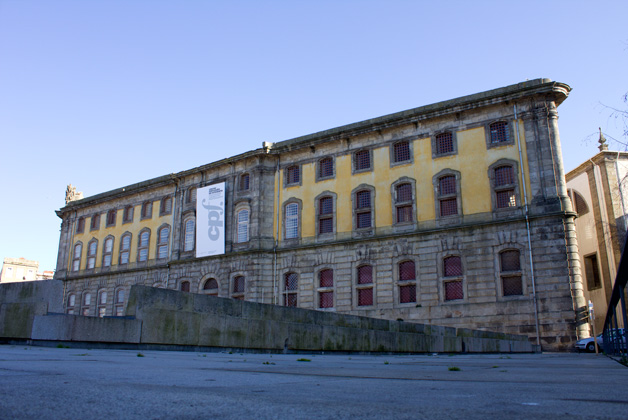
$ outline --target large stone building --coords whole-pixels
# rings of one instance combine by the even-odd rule
[[[589,333],[582,316],[584,301],[572,207],[567,193],[561,156],[556,109],[569,94],[569,86],[546,79],[539,79],[404,111],[277,143],[265,142],[262,148],[203,166],[71,202],[57,212],[62,222],[56,277],[65,281],[65,311],[94,316],[122,314],[129,285],[139,284],[289,306],[435,324],[526,334],[547,349],[569,348],[576,336]],[[224,218],[224,253],[197,258],[196,224],[207,226],[207,214],[200,215],[195,195],[224,182],[224,214],[215,213],[213,221]]]
[[[600,134],[600,152],[571,171],[566,176],[568,191],[577,214],[576,227],[578,239],[580,260],[583,267],[584,297],[593,303],[595,310],[595,328],[598,333],[602,330],[626,238],[628,207],[628,152],[608,151],[605,138]]]

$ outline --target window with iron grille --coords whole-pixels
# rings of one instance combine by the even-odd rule
[[[78,242],[80,243],[75,244],[73,252],[72,269],[72,271],[79,271],[80,267],[82,250],[82,243]]]
[[[318,235],[334,232],[334,221],[333,196],[324,196],[318,199]]]
[[[463,286],[462,280],[463,272],[461,258],[460,256],[449,256],[443,259],[443,275],[445,279],[444,284],[444,297],[445,301],[457,300],[464,299]]]
[[[126,233],[121,237],[119,257],[119,264],[127,264],[129,261],[130,252],[131,238],[131,233]]]
[[[171,214],[172,210],[172,201],[171,197],[165,197],[161,200],[160,207],[160,216],[163,215]]]
[[[285,174],[285,181],[286,185],[295,185],[300,183],[300,167],[296,165],[294,165],[287,168],[286,167]]]
[[[319,304],[318,308],[332,308],[334,305],[334,288],[333,269],[324,269],[319,271],[318,276],[318,290]]]
[[[100,222],[100,218],[101,218],[100,214],[95,214],[91,217],[90,226],[90,230],[98,230],[99,228]]]
[[[435,156],[447,155],[451,154],[455,152],[455,148],[454,137],[451,132],[445,132],[436,135],[434,143],[435,149]]]
[[[515,189],[516,185],[516,179],[513,166],[509,165],[505,165],[501,166],[498,166],[493,169],[494,172],[493,181],[495,192],[495,204],[497,209],[515,207],[517,206]]]
[[[142,204],[141,211],[141,219],[147,219],[152,218],[152,202],[145,202]]]
[[[132,206],[126,206],[123,211],[123,223],[129,223],[133,221],[134,211],[134,207]]]
[[[597,254],[592,254],[584,257],[585,271],[586,278],[587,282],[587,289],[592,290],[597,289],[601,287],[601,278],[599,272],[599,268],[597,258]]]
[[[369,170],[371,169],[371,154],[370,150],[362,150],[354,153],[353,157],[354,161],[354,172]]]
[[[157,258],[163,259],[168,257],[169,241],[169,234],[170,230],[169,226],[163,226],[158,232],[157,254]]]
[[[500,261],[502,288],[503,296],[512,296],[523,295],[523,290],[521,269],[520,260],[520,250],[506,250],[499,253]]]
[[[240,175],[239,182],[239,190],[242,191],[248,191],[250,186],[250,175],[247,173]]]
[[[232,298],[242,300],[244,299],[245,287],[245,277],[243,276],[237,276],[233,278],[232,297]]]
[[[138,240],[138,255],[137,262],[143,262],[148,260],[149,246],[150,232],[149,230],[145,230],[140,233]]]
[[[411,159],[410,146],[409,141],[401,141],[393,144],[393,156],[394,154],[393,163],[409,162]]]
[[[206,281],[203,286],[203,293],[207,294],[208,295],[218,296],[218,290],[219,288],[217,280],[215,278],[211,278],[207,280]]]
[[[83,233],[85,228],[85,218],[81,216],[78,220],[77,222],[76,233]]]
[[[290,203],[285,205],[285,239],[293,239],[298,238],[299,234],[299,207],[298,203]]]
[[[355,225],[357,229],[372,228],[372,213],[371,192],[368,190],[363,190],[355,193],[355,214],[356,218]]]
[[[195,187],[189,187],[186,192],[185,199],[186,204],[193,204],[196,202],[197,188]]]
[[[185,229],[184,236],[184,252],[194,251],[195,245],[195,220],[193,219],[186,220],[184,225]]]
[[[395,201],[396,223],[404,223],[413,222],[413,187],[411,183],[403,183],[395,186]]]
[[[105,239],[103,247],[102,265],[103,267],[107,267],[111,266],[112,262],[112,258],[114,242],[114,237],[110,236]]]
[[[115,226],[116,222],[117,210],[110,210],[107,212],[106,223],[106,227],[108,227]]]
[[[509,142],[510,138],[508,128],[508,123],[501,121],[489,124],[490,137],[490,141],[492,144]]]
[[[318,163],[318,178],[319,180],[331,178],[334,176],[334,161],[332,157],[328,157],[321,159]]]
[[[399,288],[399,303],[412,303],[416,302],[416,274],[414,261],[403,261],[398,264]]]
[[[438,178],[438,193],[439,213],[440,217],[444,217],[458,215],[458,192],[456,176],[454,175],[446,175]]]
[[[358,306],[371,306],[374,304],[373,293],[373,269],[371,265],[362,265],[357,268],[357,300]]]
[[[284,306],[297,307],[298,278],[297,274],[293,272],[289,272],[284,274]]]
[[[97,240],[93,240],[88,243],[87,261],[87,269],[93,269],[95,266],[96,257],[98,242]]]
[[[237,232],[236,243],[245,243],[249,241],[249,209],[241,209],[237,214]]]

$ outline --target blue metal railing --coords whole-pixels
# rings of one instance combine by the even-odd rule
[[[611,355],[628,356],[628,330],[626,296],[626,288],[628,280],[628,236],[623,250],[612,293],[607,312],[603,329],[603,342],[604,352]]]

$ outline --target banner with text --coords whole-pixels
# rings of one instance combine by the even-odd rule
[[[196,221],[196,258],[201,257],[224,254],[225,250],[225,182],[212,185],[197,190]]]

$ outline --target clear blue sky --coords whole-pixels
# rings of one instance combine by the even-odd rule
[[[621,138],[621,127],[600,103],[626,109],[620,98],[628,91],[628,1],[348,1],[232,1],[0,0],[0,177],[4,193],[0,210],[0,257],[23,257],[40,261],[42,269],[55,269],[60,222],[54,211],[63,206],[66,184],[71,183],[88,196],[165,174],[177,172],[260,147],[263,141],[275,142],[374,117],[544,76],[571,85],[574,90],[558,111],[565,166],[568,171],[597,152],[595,139],[585,140],[601,126],[605,134]]]

